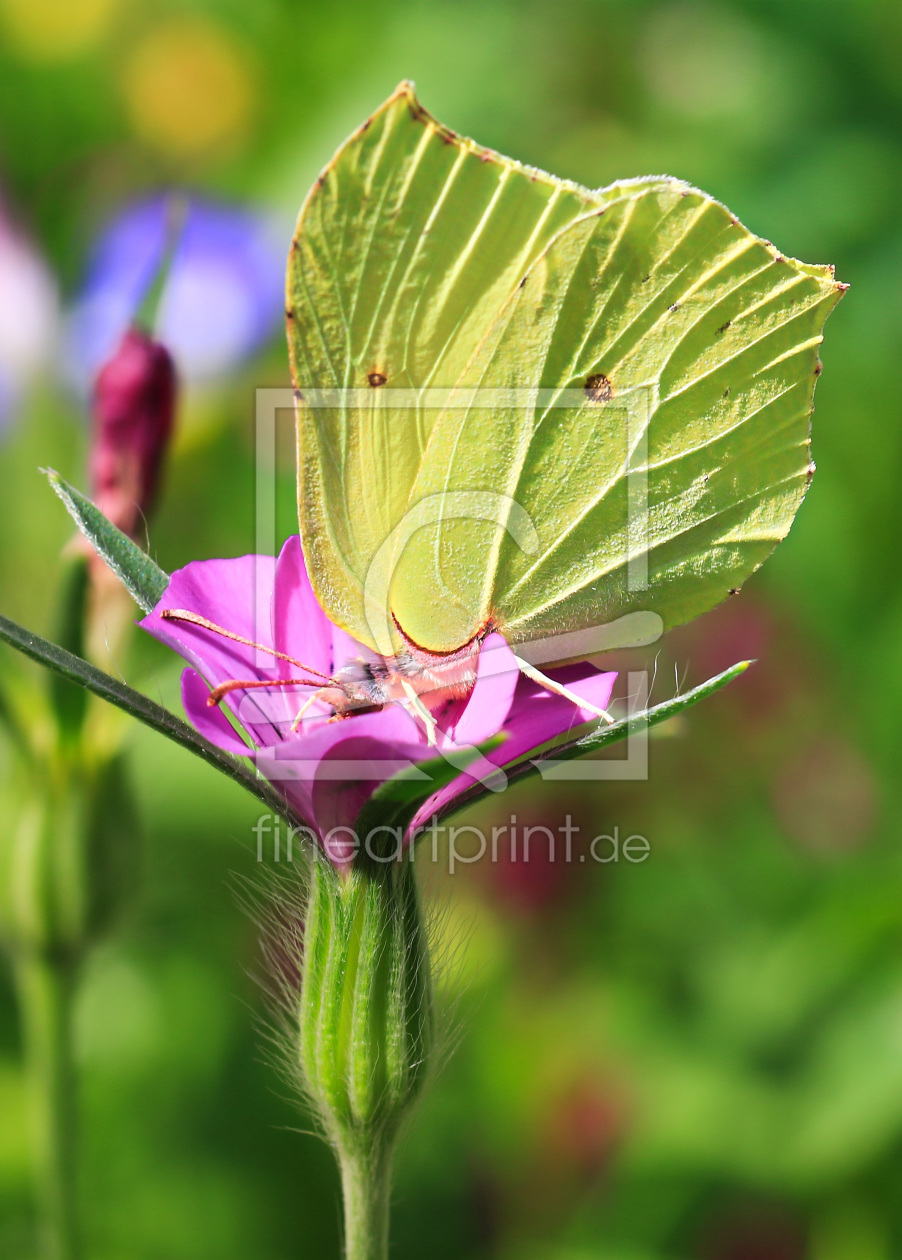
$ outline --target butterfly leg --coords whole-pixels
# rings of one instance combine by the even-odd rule
[[[311,706],[321,694],[321,690],[317,690],[309,696],[299,710],[293,721],[290,729],[291,733],[296,733],[304,716]]]
[[[515,656],[520,671],[545,689],[561,696],[577,706],[590,711],[609,723],[614,724],[615,720],[611,714],[604,710],[592,705],[567,688],[548,677],[522,658]]]
[[[408,698],[411,712],[422,721],[426,730],[428,746],[436,746],[436,720],[407,679],[402,679],[402,686]]]

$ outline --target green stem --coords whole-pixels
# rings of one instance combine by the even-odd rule
[[[366,1151],[339,1150],[344,1205],[345,1247],[345,1260],[387,1260],[388,1250],[392,1155],[391,1145],[383,1147],[377,1143],[377,1149]]]
[[[50,957],[36,950],[24,951],[17,960],[17,975],[24,1032],[26,1066],[30,1096],[35,1184],[41,1223],[41,1254],[49,1260],[77,1260],[81,1253],[78,1238],[75,1184],[75,1078],[72,1051],[72,1002],[75,980],[75,967],[65,959]]]

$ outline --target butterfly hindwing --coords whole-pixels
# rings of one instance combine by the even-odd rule
[[[515,642],[607,623],[631,611],[656,611],[668,629],[714,606],[745,581],[788,530],[810,478],[809,423],[824,321],[841,294],[830,268],[800,265],[749,233],[722,205],[676,181],[632,185],[607,205],[563,229],[517,285],[459,381],[464,405],[447,409],[433,427],[411,496],[411,505],[457,490],[505,495],[527,513],[537,533],[537,547],[524,551],[490,505],[483,519],[461,519],[452,512],[417,532],[395,559],[391,608],[408,637],[433,651],[450,651],[490,621]],[[515,392],[511,401],[491,402],[498,390]]]

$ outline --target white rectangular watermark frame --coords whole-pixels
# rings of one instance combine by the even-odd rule
[[[258,387],[255,400],[255,554],[266,557],[277,555],[277,438],[279,424],[293,425],[298,400],[304,407],[337,410],[371,410],[374,400],[374,389],[303,390],[303,395],[285,387]],[[627,483],[627,590],[637,594],[648,589],[648,434],[651,409],[648,389],[640,388],[627,395],[595,404],[623,416],[625,444],[624,472]],[[572,409],[586,407],[586,392],[578,389],[401,389],[384,386],[378,390],[378,406],[396,410],[427,410],[437,414],[448,409]],[[624,739],[626,758],[554,760],[553,756],[536,762],[544,781],[644,780],[648,778],[648,729],[641,716],[647,708],[649,689],[648,671],[628,673],[628,732]],[[656,614],[637,613],[605,627],[550,637],[535,644],[517,644],[518,652],[533,664],[576,658],[584,648],[586,657],[616,646],[646,646],[659,638],[663,628]],[[268,779],[306,778],[315,774],[338,780],[382,779],[402,768],[418,774],[411,762],[397,765],[379,759],[370,764],[336,760],[328,763],[267,761],[265,773]],[[256,576],[256,608],[267,607],[269,574],[261,571]],[[617,642],[621,622],[636,621],[622,630],[628,642]]]

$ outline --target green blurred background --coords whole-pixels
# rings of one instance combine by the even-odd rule
[[[673,637],[660,653],[654,700],[749,655],[760,661],[739,683],[652,743],[649,781],[515,790],[492,813],[556,827],[571,812],[585,842],[600,831],[647,836],[652,852],[643,864],[472,863],[450,877],[424,870],[447,963],[442,991],[455,1050],[413,1123],[398,1166],[393,1256],[442,1260],[885,1260],[902,1254],[902,855],[899,839],[902,594],[899,525],[902,238],[902,11],[897,0],[740,0],[710,4],[577,0],[294,4],[284,0],[0,0],[0,185],[5,221],[43,264],[46,335],[0,433],[0,611],[49,634],[67,519],[35,470],[49,463],[84,485],[86,406],[59,370],[68,312],[77,301],[97,233],[124,205],[160,188],[183,188],[271,215],[286,243],[305,189],[341,139],[406,76],[441,120],[502,152],[590,185],[662,170],[701,185],[787,254],[834,265],[852,289],[828,324],[813,436],[819,471],[790,539],[736,601]],[[114,935],[93,953],[78,1005],[85,1204],[90,1260],[282,1260],[339,1256],[338,1174],[276,1071],[267,1044],[255,928],[235,896],[241,877],[255,879],[252,800],[160,739],[136,728],[127,735],[144,834],[121,839],[141,854],[141,879]],[[285,353],[277,330],[257,355],[186,389],[167,482],[149,537],[164,567],[254,547],[253,387],[287,383]],[[0,964],[0,1257],[33,1256],[19,1034],[9,970]],[[107,666],[177,708],[177,665],[144,642]],[[279,458],[280,533],[293,532],[290,435]],[[27,667],[3,648],[0,671],[19,677]]]

